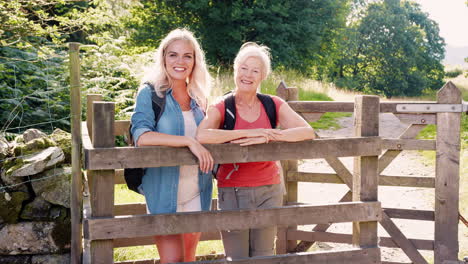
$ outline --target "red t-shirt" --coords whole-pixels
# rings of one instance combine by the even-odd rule
[[[246,163],[224,164],[220,165],[217,174],[218,187],[253,187],[265,185],[278,184],[280,183],[278,168],[275,161],[269,161],[267,162],[250,162]],[[240,115],[236,114],[236,120],[234,128],[235,130],[244,129],[271,128],[271,125],[263,105],[261,105],[261,112],[259,117],[256,121],[250,122],[243,119]],[[225,106],[224,100],[222,100],[214,106],[221,113],[220,128],[224,122]],[[273,96],[272,97],[276,107],[276,112],[279,113],[279,109],[284,102],[279,97]],[[237,169],[236,171],[234,165],[236,165]]]

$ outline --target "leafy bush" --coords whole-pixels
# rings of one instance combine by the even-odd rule
[[[450,70],[445,72],[445,76],[449,78],[455,78],[462,74],[463,72],[463,70],[458,68],[454,68],[456,69]]]
[[[69,119],[70,105],[67,75],[67,66],[65,62],[66,51],[61,46],[54,46],[46,40],[42,40],[44,46],[41,51],[34,47],[30,47],[21,49],[2,46],[0,48],[0,120],[2,132],[20,132],[30,127],[34,127],[51,132],[57,127],[65,130],[69,130]],[[44,51],[49,52],[44,55]],[[49,49],[46,45],[50,45]]]
[[[113,39],[110,37],[103,37],[97,41],[99,45],[83,45],[81,49],[83,51],[82,62],[82,85],[84,94],[102,94],[104,101],[112,101],[116,103],[116,119],[127,119],[130,113],[133,109],[134,99],[142,77],[143,67],[151,63],[152,54],[149,52],[138,55],[126,55],[124,46],[125,38]],[[83,106],[84,110],[86,106],[84,102]]]

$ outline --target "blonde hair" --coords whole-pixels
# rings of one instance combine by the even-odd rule
[[[253,42],[245,42],[241,47],[238,53],[235,58],[234,63],[234,78],[236,78],[238,67],[246,60],[251,57],[258,58],[263,65],[262,69],[262,80],[265,80],[271,72],[271,59],[270,50],[267,46],[258,44]]]
[[[148,70],[146,75],[143,79],[143,83],[147,82],[153,85],[156,92],[160,95],[172,86],[172,81],[165,66],[165,60],[166,50],[169,45],[175,41],[180,40],[184,40],[190,43],[194,50],[194,57],[195,59],[194,66],[188,80],[187,88],[189,96],[195,100],[201,106],[206,110],[207,104],[207,96],[210,92],[211,88],[211,77],[208,71],[203,50],[191,31],[184,28],[177,28],[179,29],[172,30],[161,42],[154,55],[155,62],[153,66]],[[141,84],[140,88],[144,86]]]

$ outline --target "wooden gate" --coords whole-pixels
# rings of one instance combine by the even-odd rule
[[[409,125],[405,131],[397,138],[382,138],[382,144],[383,154],[378,158],[379,186],[396,186],[430,188],[435,188],[435,211],[407,209],[383,208],[382,217],[379,223],[391,237],[379,237],[379,247],[400,247],[414,264],[428,264],[418,250],[434,250],[434,263],[441,264],[445,261],[457,261],[458,249],[458,219],[460,140],[460,122],[462,105],[461,92],[449,81],[438,93],[438,102],[380,102],[380,113],[392,113],[404,123]],[[283,162],[284,172],[286,176],[288,193],[287,204],[294,204],[298,202],[297,187],[298,182],[308,182],[346,184],[350,189],[338,202],[345,202],[360,194],[354,194],[352,174],[337,157],[325,157],[326,162],[336,173],[310,173],[298,171],[297,161]],[[404,176],[390,176],[381,174],[389,164],[404,150],[436,150],[436,177]],[[331,224],[316,225],[311,231],[300,231],[293,227],[288,228],[285,232],[286,241],[281,248],[283,252],[301,252],[305,251],[316,242],[352,243],[353,239],[351,235],[326,232]],[[353,102],[300,102],[295,98],[289,98],[294,101],[289,103],[292,108],[310,121],[316,121],[324,112],[353,112]],[[435,236],[433,240],[407,238],[394,222],[392,218],[435,222]],[[416,140],[415,138],[422,129],[429,124],[437,124],[437,140]],[[279,88],[289,90],[283,82]],[[395,264],[399,262],[381,262],[389,264]],[[297,95],[297,91],[289,94]],[[296,240],[302,240],[298,245]],[[409,111],[404,108],[415,109]]]

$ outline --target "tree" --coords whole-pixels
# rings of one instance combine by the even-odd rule
[[[213,0],[201,0],[185,1],[181,0],[165,1],[151,1],[145,0],[142,7],[133,9],[133,18],[126,24],[135,28],[132,38],[134,44],[156,47],[163,36],[176,27],[187,27],[193,30],[201,40],[210,63],[228,67],[232,62],[240,46],[247,41],[255,41],[266,45],[271,48],[274,65],[297,69],[303,72],[312,72],[323,64],[327,59],[328,53],[332,53],[336,47],[333,42],[338,30],[345,27],[346,17],[348,10],[348,0],[320,0],[316,1],[304,0],[291,1],[283,0],[258,0],[254,1],[244,0],[219,1]]]
[[[20,132],[33,125],[38,128],[51,130],[55,127],[69,129],[69,92],[68,87],[67,48],[64,44],[68,41],[79,41],[83,43],[95,43],[102,44],[104,39],[108,43],[109,36],[122,34],[123,30],[118,27],[119,16],[125,15],[125,7],[130,4],[130,0],[115,0],[110,2],[105,0],[84,1],[68,0],[43,0],[39,1],[11,0],[9,1],[0,1],[0,132]],[[127,74],[128,70],[110,67],[113,71],[107,74],[114,78],[102,78],[107,85],[112,87],[116,90],[135,86],[131,79],[126,82],[119,82],[122,73]],[[95,78],[89,81],[84,80],[84,86],[97,82]],[[119,61],[110,56],[106,56],[107,62]],[[91,75],[95,73],[84,72],[84,75]]]
[[[339,84],[344,84],[351,88],[365,92],[382,94],[388,97],[397,96],[416,96],[421,94],[424,89],[437,89],[441,87],[444,74],[442,62],[444,55],[444,40],[440,37],[437,23],[428,18],[427,14],[422,12],[419,5],[411,1],[385,0],[387,1],[373,3],[369,5],[363,17],[348,29],[346,43],[342,58],[339,63],[339,71],[335,74]]]

